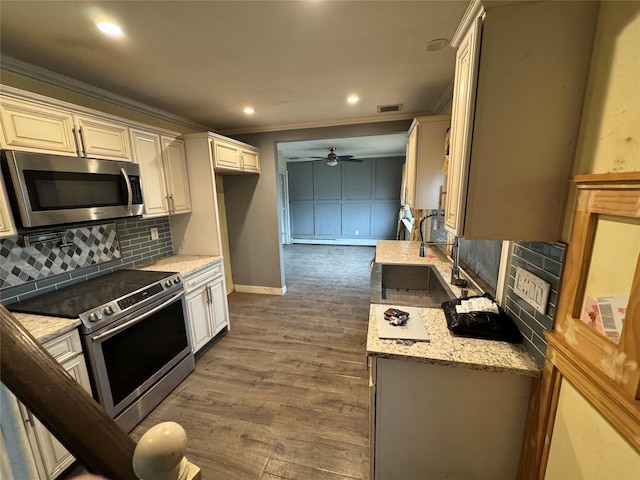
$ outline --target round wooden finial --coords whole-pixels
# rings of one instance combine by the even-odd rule
[[[136,474],[141,480],[176,480],[185,477],[185,471],[188,467],[188,462],[185,457],[187,441],[186,433],[182,426],[174,422],[163,422],[149,429],[140,439],[135,449],[133,459],[133,467]]]

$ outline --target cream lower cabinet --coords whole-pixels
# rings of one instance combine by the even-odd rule
[[[140,165],[146,216],[156,216],[186,213],[191,211],[191,200],[188,185],[188,177],[184,144],[181,140],[156,133],[151,131],[132,129],[131,134],[134,161]]]
[[[396,359],[373,357],[370,361],[370,381],[371,395],[370,416],[372,424],[370,428],[372,480],[405,479],[438,479],[442,478],[488,480],[514,480],[517,475],[532,378],[512,374]]]
[[[0,95],[0,116],[2,127],[1,148],[74,156],[118,160],[131,160],[128,126],[109,119],[76,112],[59,107]]]
[[[186,301],[190,327],[193,352],[196,353],[210,341],[217,334],[225,328],[229,329],[229,321],[228,306],[224,282],[223,268],[221,261],[204,270],[185,276],[186,296]]]
[[[41,480],[51,480],[56,478],[76,460],[31,412],[3,387],[2,396],[3,405],[1,414],[2,430],[9,458],[9,468],[13,473],[15,478],[37,478]],[[43,345],[71,376],[91,394],[91,387],[86,365],[82,352],[80,337],[76,329],[47,342]]]
[[[447,230],[460,237],[475,239],[557,241],[561,235],[570,176],[579,132],[581,111],[585,94],[598,11],[598,2],[488,2],[486,9],[481,1],[473,1],[451,41],[457,52],[453,94],[450,157],[446,190],[445,223]]]

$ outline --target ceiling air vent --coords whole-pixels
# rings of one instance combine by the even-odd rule
[[[402,106],[402,104],[395,104],[391,105],[380,105],[377,107],[378,113],[397,112],[401,110]]]

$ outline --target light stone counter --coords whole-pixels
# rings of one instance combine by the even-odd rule
[[[71,319],[30,314],[11,312],[16,318],[40,343],[44,343],[79,327],[81,323],[79,319]]]
[[[137,269],[142,270],[178,272],[182,275],[188,275],[196,272],[220,261],[222,257],[218,256],[192,255],[172,255],[147,265],[137,267]]]
[[[376,304],[371,304],[370,309],[367,343],[367,356],[373,356],[400,359],[451,366],[463,366],[471,369],[492,371],[526,376],[537,377],[541,376],[541,370],[521,344],[511,344],[507,342],[477,339],[454,336],[447,328],[444,312],[438,308],[418,308],[421,319],[430,337],[430,342],[417,342],[409,346],[406,341],[388,340],[381,340],[378,336],[376,314]],[[419,257],[420,242],[400,241],[378,241],[376,249],[376,262],[383,263],[418,264],[434,264],[444,279],[449,282],[452,262],[430,249],[429,253],[436,253],[433,258]],[[460,295],[460,290],[457,286],[449,285],[455,295]],[[479,293],[474,289],[469,288],[469,294]],[[386,307],[396,307],[402,309],[400,305],[390,304]]]

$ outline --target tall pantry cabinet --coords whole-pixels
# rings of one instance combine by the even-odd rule
[[[556,241],[560,238],[570,177],[577,140],[599,6],[597,2],[498,2],[495,7],[489,2],[473,1],[451,41],[457,50],[452,109],[451,142],[445,208],[445,226],[451,233],[464,238],[506,240]]]

